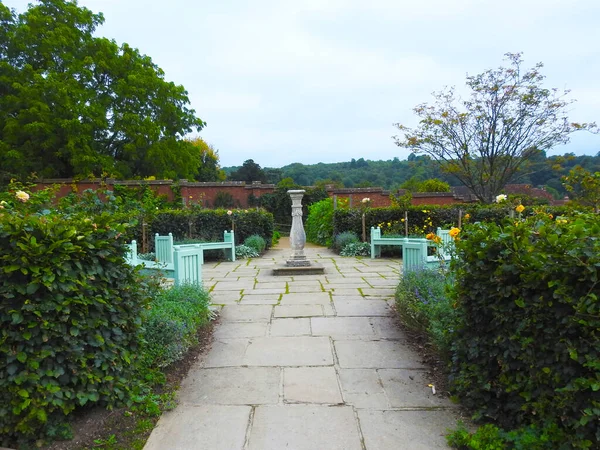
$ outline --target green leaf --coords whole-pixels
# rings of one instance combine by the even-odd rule
[[[17,360],[23,363],[24,362],[27,360],[27,354],[24,352],[19,352],[17,355]]]
[[[18,394],[20,397],[27,398],[29,397],[29,392],[24,389],[20,389],[18,392]]]
[[[520,307],[523,308],[525,307],[525,303],[523,299],[521,298],[515,300],[515,304]]]

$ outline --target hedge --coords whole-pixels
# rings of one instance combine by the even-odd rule
[[[580,214],[568,219],[554,219],[541,214],[524,220],[480,223],[465,228],[457,245],[459,263],[453,264],[455,279],[455,299],[462,321],[455,336],[451,374],[453,389],[464,405],[475,410],[479,418],[492,420],[507,429],[532,425],[549,430],[558,428],[566,437],[566,441],[575,448],[587,448],[600,441],[600,307],[598,299],[600,291],[600,222],[595,214]]]
[[[142,312],[146,303],[136,272],[124,261],[125,228],[106,215],[89,219],[51,215],[4,213],[0,217],[0,347],[4,359],[0,372],[0,444],[20,436],[35,437],[43,434],[44,427],[55,419],[59,420],[78,406],[99,402],[110,405],[128,398],[138,343]]]
[[[513,211],[513,207],[509,205],[483,205],[475,203],[444,206],[428,205],[413,205],[406,210],[398,207],[376,208],[368,208],[364,209],[367,238],[370,239],[370,228],[382,225],[384,233],[404,235],[405,231],[404,223],[405,211],[408,213],[409,235],[424,235],[437,229],[437,227],[447,228],[458,225],[459,210],[463,212],[463,223],[484,222],[494,222],[499,223]],[[360,236],[362,235],[362,216],[363,210],[359,208],[347,209],[335,209],[333,216],[333,236],[350,230]],[[523,216],[535,215],[537,211],[545,211],[555,216],[572,214],[573,209],[563,206],[534,206],[526,208]],[[466,213],[470,215],[468,222],[464,220]]]

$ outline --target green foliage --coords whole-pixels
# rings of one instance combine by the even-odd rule
[[[104,21],[104,17],[74,3],[61,0],[42,0],[18,16],[0,3],[0,35],[3,41],[0,56],[0,144],[0,178],[5,182],[13,177],[23,179],[33,173],[43,177],[101,176],[105,173],[126,178],[154,175],[164,178],[195,178],[201,158],[194,146],[182,140],[182,136],[205,125],[189,107],[189,99],[184,88],[164,79],[164,72],[147,56],[126,44],[119,45],[113,40],[95,36],[97,29]]]
[[[249,247],[245,245],[239,245],[235,247],[236,260],[237,259],[241,259],[256,258],[260,256],[256,249]]]
[[[461,322],[454,341],[451,378],[454,390],[466,406],[475,410],[478,417],[493,420],[506,429],[535,425],[539,427],[557,426],[575,448],[590,448],[593,442],[600,442],[600,429],[597,425],[600,417],[600,303],[598,299],[598,283],[600,272],[600,224],[595,214],[581,214],[553,219],[543,213],[524,220],[480,223],[465,228],[456,246],[459,263],[453,264],[452,269],[456,279],[454,293]]]
[[[448,356],[452,342],[454,332],[457,326],[458,316],[451,299],[447,292],[449,285],[448,274],[441,270],[422,269],[405,271],[396,290],[396,308],[403,323],[411,329],[427,335],[429,340],[443,356]]]
[[[254,235],[247,237],[244,241],[244,245],[251,248],[255,249],[259,254],[261,254],[265,251],[266,247],[266,242],[264,238],[262,236],[258,235]]]
[[[400,185],[400,188],[412,193],[427,192],[450,192],[450,185],[446,182],[440,180],[436,178],[428,179],[423,181],[419,180],[415,175]]]
[[[247,210],[233,210],[232,215],[228,215],[226,210],[188,209],[190,210],[163,210],[156,214],[149,222],[149,236],[153,237],[155,233],[166,236],[170,231],[178,242],[187,239],[199,240],[207,242],[223,240],[223,232],[234,228],[236,243],[243,242],[249,236],[257,234],[264,238],[267,245],[271,243],[273,232],[273,216],[269,213],[263,211]]]
[[[600,171],[592,173],[579,166],[577,166],[569,172],[568,176],[563,177],[563,184],[572,197],[579,205],[583,206],[592,207],[596,213],[600,213]]]
[[[360,242],[349,242],[341,249],[340,254],[342,256],[354,257],[359,256],[370,256],[370,244],[365,242]]]
[[[108,215],[97,216],[92,219],[73,215],[24,213],[14,210],[0,215],[0,351],[6,357],[0,368],[0,443],[21,436],[33,439],[44,434],[44,427],[80,406],[99,402],[109,405],[128,400],[133,387],[131,381],[137,352],[142,312],[146,301],[140,280],[135,271],[125,262],[124,227]]]
[[[260,165],[256,163],[251,159],[244,161],[243,165],[237,170],[229,174],[228,179],[231,180],[243,181],[247,184],[250,184],[255,181],[263,183],[266,183],[267,179],[266,175]]]
[[[215,197],[214,204],[213,206],[216,208],[233,208],[235,205],[235,201],[232,194],[226,191],[218,191]]]
[[[467,76],[466,85],[471,91],[470,97],[464,100],[457,96],[453,87],[434,93],[434,104],[419,104],[414,110],[419,118],[419,127],[412,129],[397,123],[397,128],[403,133],[403,137],[394,136],[397,145],[411,150],[416,153],[423,153],[441,163],[443,169],[457,178],[482,202],[490,204],[508,182],[514,179],[517,173],[537,158],[540,152],[568,142],[570,133],[583,129],[596,130],[596,124],[580,124],[569,122],[567,112],[572,101],[565,100],[567,92],[559,93],[557,89],[547,89],[542,86],[544,77],[540,72],[543,66],[540,62],[527,71],[522,68],[521,54],[505,54],[510,66],[488,70],[475,76]]]
[[[361,242],[357,234],[351,231],[343,232],[335,236],[334,242],[332,247],[335,251],[339,253],[345,246],[351,243],[356,243]]]
[[[331,246],[333,235],[333,199],[327,198],[312,204],[308,208],[309,212],[304,225],[307,241],[324,246]]]
[[[219,157],[218,150],[215,150],[212,146],[208,144],[200,137],[197,137],[193,139],[187,140],[199,153],[200,163],[197,174],[195,177],[196,181],[207,182],[224,181],[226,177],[224,172],[219,165]]]
[[[461,422],[458,427],[446,436],[448,444],[456,449],[491,450],[495,449],[502,450],[506,449],[525,450],[565,450],[573,448],[569,441],[569,437],[555,425],[548,425],[540,427],[533,425],[516,429],[508,432],[491,424],[487,424],[480,427],[474,433],[470,433]]]
[[[273,233],[272,242],[272,246],[276,246],[278,244],[281,237],[281,235],[278,230],[277,232],[276,229]]]
[[[197,330],[209,321],[210,313],[209,308],[210,298],[207,292],[194,285],[183,285],[157,291],[144,317],[142,337],[143,343],[140,350],[141,356],[141,370],[165,367],[182,358],[185,353],[191,346],[197,343]]]
[[[266,194],[262,195],[258,200],[258,205],[262,207],[273,214],[275,222],[279,225],[291,225],[291,199],[287,191],[291,189],[304,189],[300,185],[290,184],[291,180],[284,179],[278,185],[274,193]],[[308,213],[308,207],[312,204],[321,200],[328,198],[326,191],[322,189],[317,188],[313,189],[305,189],[305,193],[302,201],[303,205],[303,213],[306,217]]]

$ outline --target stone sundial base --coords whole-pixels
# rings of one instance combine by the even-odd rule
[[[309,265],[303,266],[296,266],[284,264],[281,264],[272,269],[272,274],[275,276],[286,276],[305,275],[324,274],[324,268],[322,265],[314,263],[309,263]]]

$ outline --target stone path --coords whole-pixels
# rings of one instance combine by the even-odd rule
[[[273,277],[270,269],[287,258],[290,249],[273,249],[260,259],[205,264],[203,274],[206,287],[212,289],[213,302],[221,307],[219,324],[215,329],[213,346],[204,359],[191,369],[178,394],[179,404],[176,409],[163,415],[145,446],[146,450],[182,449],[235,450],[409,450],[447,448],[444,436],[446,429],[456,425],[457,409],[450,401],[433,394],[418,355],[408,346],[392,314],[393,294],[399,278],[398,260],[342,258],[323,248],[305,248],[307,257],[325,266],[325,275]]]

